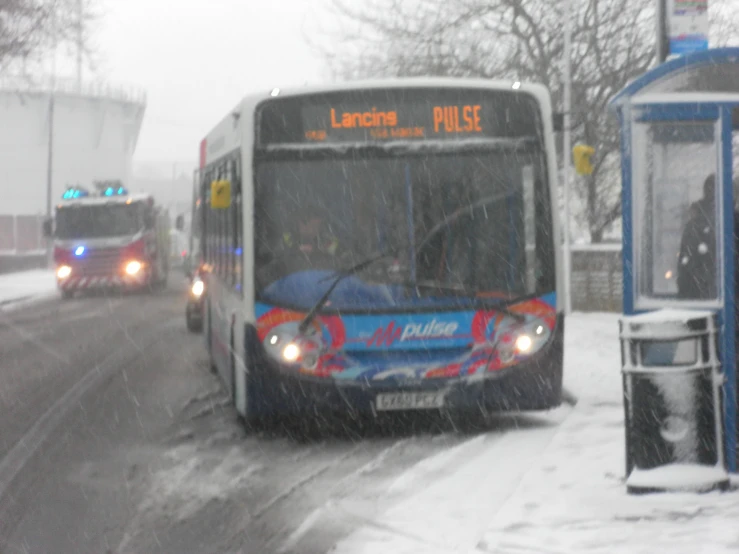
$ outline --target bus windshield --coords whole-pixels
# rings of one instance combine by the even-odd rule
[[[333,292],[327,307],[353,311],[409,308],[420,305],[459,305],[461,295],[453,294],[454,288],[465,291],[464,298],[501,300],[554,291],[553,241],[549,234],[551,222],[543,156],[537,147],[523,147],[386,156],[339,155],[317,159],[285,159],[259,162],[256,177],[255,252],[257,297],[274,305],[308,308],[327,290],[328,279],[338,271],[379,252],[398,251],[398,255],[379,260],[344,282]],[[448,218],[449,223],[433,229]],[[459,217],[448,217],[459,210]]]
[[[75,239],[89,239],[133,235],[143,227],[143,220],[139,203],[125,204],[121,203],[111,204],[83,205],[65,206],[58,209],[56,216],[56,237],[64,240]]]

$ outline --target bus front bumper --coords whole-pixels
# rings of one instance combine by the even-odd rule
[[[249,402],[261,412],[267,412],[277,416],[290,414],[322,412],[376,414],[380,412],[434,410],[451,411],[482,410],[490,412],[533,411],[555,408],[561,404],[562,398],[564,319],[560,316],[554,333],[548,344],[531,359],[506,369],[486,374],[484,378],[466,377],[451,379],[430,379],[412,383],[366,384],[356,381],[345,382],[339,379],[320,378],[287,372],[262,355],[250,378]]]

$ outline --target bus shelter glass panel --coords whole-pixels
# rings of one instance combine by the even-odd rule
[[[717,132],[721,132],[717,121],[640,121],[638,116],[633,127],[633,198],[635,284],[636,308],[645,308],[676,303],[717,304],[721,298],[721,279],[720,232],[720,188],[716,173],[718,162]]]

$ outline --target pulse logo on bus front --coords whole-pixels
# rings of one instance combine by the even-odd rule
[[[367,347],[380,347],[384,346],[388,347],[392,345],[397,341],[404,342],[412,340],[435,339],[449,338],[453,337],[458,328],[458,324],[454,322],[439,322],[434,319],[426,324],[420,323],[409,323],[404,326],[397,325],[393,320],[385,327],[381,327],[376,330],[366,343]]]
[[[328,111],[328,119],[323,115],[318,118],[327,122],[329,128],[319,129],[310,129],[305,131],[305,138],[310,141],[321,142],[331,138],[337,138],[336,133],[345,133],[353,131],[367,131],[370,138],[381,139],[428,138],[428,137],[464,134],[474,135],[483,134],[481,104],[465,104],[461,105],[433,105],[430,110],[424,109],[422,114],[418,109],[405,111],[399,110],[381,110],[376,107],[366,110],[342,110],[331,107]]]

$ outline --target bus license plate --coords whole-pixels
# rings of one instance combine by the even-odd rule
[[[431,409],[438,409],[444,407],[445,395],[445,391],[430,391],[428,392],[411,392],[389,393],[378,394],[376,398],[376,410],[381,411],[404,410]]]

